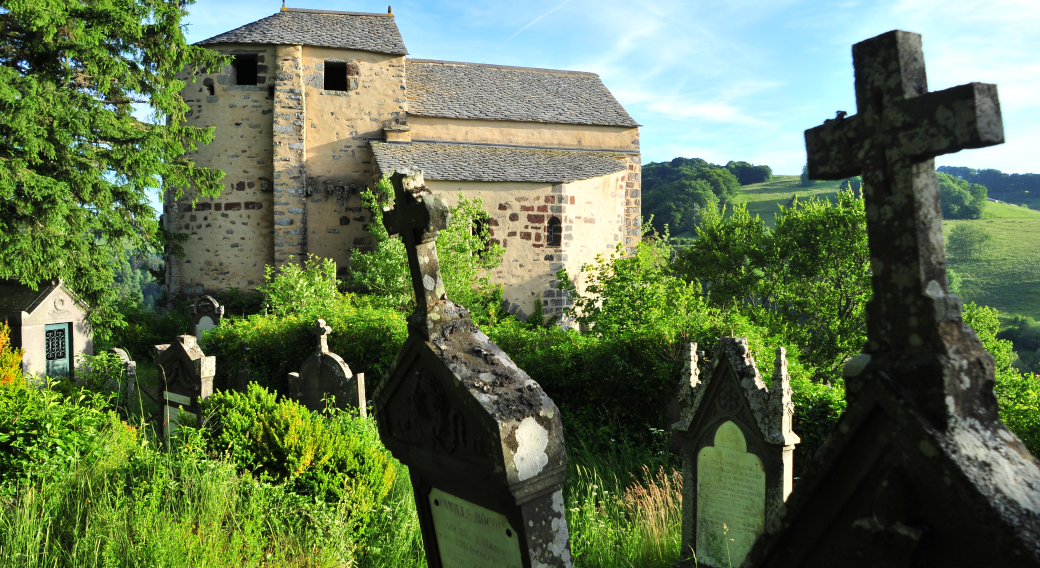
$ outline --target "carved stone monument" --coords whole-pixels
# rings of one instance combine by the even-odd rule
[[[428,563],[433,568],[464,566],[468,568],[572,567],[562,489],[566,459],[559,411],[538,385],[472,323],[468,311],[447,299],[439,272],[435,237],[447,225],[448,211],[444,201],[425,189],[422,173],[393,175],[396,206],[387,216],[391,232],[400,233],[406,243],[417,308],[409,318],[409,335],[393,368],[374,393],[375,413],[382,441],[397,459],[409,466]]]
[[[328,350],[327,334],[333,329],[322,319],[318,319],[315,327],[310,330],[318,339],[317,350],[303,362],[300,372],[289,374],[288,384],[290,396],[312,411],[318,411],[325,407],[324,397],[332,394],[338,404],[346,404],[353,408],[365,407],[365,389],[361,383],[363,376],[354,377],[348,366],[340,356]]]
[[[164,436],[168,437],[176,429],[184,414],[197,421],[200,415],[199,401],[211,395],[213,391],[213,380],[216,369],[216,356],[206,357],[198,345],[194,336],[182,335],[175,338],[174,344],[155,345],[155,361],[158,372],[158,384],[161,395],[163,428]]]
[[[706,378],[700,378],[696,345],[691,343],[678,399],[682,419],[672,426],[682,449],[684,469],[682,549],[681,560],[676,566],[694,566],[692,550],[700,566],[719,568],[739,566],[761,532],[767,517],[780,509],[792,489],[793,449],[800,440],[791,430],[793,406],[784,350],[778,348],[771,389],[766,387],[750,354],[746,338],[721,338],[712,360],[707,362]]]
[[[1040,466],[1021,441],[1000,422],[994,393],[994,361],[970,327],[962,322],[960,300],[948,292],[934,156],[1004,142],[996,86],[974,83],[929,94],[920,35],[895,30],[852,46],[858,115],[829,121],[806,132],[809,176],[813,179],[836,179],[863,174],[874,296],[867,307],[867,344],[863,353],[845,363],[848,408],[803,474],[781,513],[771,518],[744,565],[761,567],[1040,566]]]
[[[218,326],[223,316],[225,309],[216,299],[208,295],[205,295],[198,298],[192,305],[190,310],[192,314],[193,325],[194,337],[201,338],[203,333]]]

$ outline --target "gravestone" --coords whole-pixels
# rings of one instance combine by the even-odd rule
[[[225,310],[216,299],[208,295],[203,295],[197,299],[191,306],[194,336],[201,339],[203,333],[218,326],[223,316]]]
[[[858,115],[832,120],[806,132],[810,179],[840,179],[859,174],[863,176],[874,297],[867,305],[867,342],[864,352],[844,364],[848,408],[806,469],[781,513],[770,518],[744,565],[762,567],[1036,566],[1040,565],[1040,466],[1021,441],[1000,422],[994,392],[994,360],[962,318],[960,299],[948,292],[938,189],[933,156],[1003,142],[1003,131],[996,86],[973,83],[929,94],[919,35],[895,30],[853,46]]]
[[[408,319],[409,335],[393,367],[374,393],[375,412],[381,439],[394,456],[409,467],[428,564],[434,568],[464,566],[468,568],[572,567],[562,491],[566,461],[559,411],[537,383],[515,365],[507,355],[474,325],[467,310],[447,300],[439,271],[435,237],[448,223],[447,205],[426,189],[421,172],[405,175],[399,172],[392,177],[396,207],[386,215],[391,232],[401,234],[406,246],[416,299],[416,310]]]
[[[724,337],[720,339],[712,359],[705,362],[706,376],[700,379],[696,344],[690,344],[678,398],[681,417],[672,427],[680,444],[683,458],[683,498],[682,559],[675,567],[709,566],[715,568],[739,566],[762,530],[766,518],[780,509],[792,489],[793,449],[800,440],[791,430],[793,405],[784,349],[778,349],[771,388],[766,387],[752,358],[745,338]],[[691,552],[696,550],[696,563]]]
[[[133,401],[136,390],[136,379],[137,365],[123,349],[114,347],[109,349],[109,352],[117,356],[121,363],[121,368],[123,375],[118,382],[112,381],[113,384],[105,384],[106,389],[112,391],[122,389],[128,401]]]
[[[200,415],[199,401],[211,395],[213,391],[213,382],[216,366],[216,356],[206,357],[198,345],[194,336],[182,335],[176,337],[173,344],[155,345],[155,361],[158,372],[158,383],[161,394],[163,427],[164,436],[169,437],[176,429],[184,414],[194,420],[198,420]]]
[[[325,408],[325,395],[333,395],[337,403],[346,404],[353,408],[365,407],[364,388],[360,382],[364,376],[354,377],[346,363],[336,354],[329,351],[327,337],[332,329],[323,319],[319,319],[310,332],[317,337],[317,350],[302,363],[301,370],[297,373],[289,373],[289,395],[312,411],[318,411]]]

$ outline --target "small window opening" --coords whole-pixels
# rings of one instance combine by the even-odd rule
[[[258,64],[256,55],[235,55],[232,64],[235,71],[235,85],[256,85],[258,74]]]
[[[546,238],[547,246],[554,247],[560,247],[562,239],[562,228],[560,220],[556,217],[553,217],[549,219],[546,229]]]
[[[334,62],[326,61],[324,64],[324,90],[343,91],[348,90],[347,69],[347,63],[343,62]]]
[[[268,94],[267,98],[273,99],[275,95],[275,86],[271,84],[268,88]]]

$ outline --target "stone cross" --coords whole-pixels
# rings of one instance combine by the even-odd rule
[[[213,380],[216,368],[216,356],[207,357],[198,345],[194,336],[182,335],[176,337],[174,343],[155,346],[155,363],[158,370],[158,386],[162,395],[164,436],[169,437],[182,420],[181,414],[185,414],[193,420],[198,420],[200,416],[199,402],[213,393]]]
[[[311,331],[318,339],[316,351],[303,361],[300,372],[289,373],[288,382],[290,396],[311,410],[318,411],[325,407],[325,395],[333,395],[337,403],[345,404],[352,408],[360,408],[363,415],[366,404],[363,375],[354,376],[345,361],[338,355],[329,350],[327,338],[332,329],[323,319],[318,319]]]
[[[417,330],[424,331],[426,327],[419,321],[426,316],[428,309],[444,296],[445,290],[439,267],[436,245],[436,238],[439,231],[447,227],[449,219],[449,210],[442,197],[432,194],[425,186],[422,172],[406,172],[396,172],[392,179],[395,192],[395,207],[385,215],[387,229],[390,234],[400,234],[407,250],[410,272],[416,299],[416,310],[412,319]]]
[[[420,172],[408,175],[395,174],[392,179],[401,211],[391,216],[400,219],[429,217],[429,222],[400,221],[397,227],[419,227],[404,231],[419,308],[410,322],[408,337],[393,368],[374,392],[375,414],[382,442],[409,469],[428,563],[431,568],[462,566],[469,568],[572,567],[562,488],[566,459],[559,410],[539,386],[473,324],[468,311],[445,298],[437,270],[437,259],[430,226],[445,226],[446,210],[430,197]]]
[[[204,332],[214,328],[218,326],[223,316],[225,309],[216,299],[209,295],[205,295],[198,298],[191,306],[190,310],[192,314],[193,324],[193,332],[196,338],[200,338]]]
[[[1000,422],[994,390],[994,360],[969,326],[962,324],[960,300],[947,292],[939,197],[932,157],[943,153],[1001,143],[1003,134],[995,85],[971,84],[928,94],[920,36],[895,30],[853,46],[858,115],[834,120],[806,132],[809,174],[813,179],[839,179],[861,172],[863,176],[874,295],[868,307],[868,342],[863,353],[846,362],[844,370],[848,408],[804,472],[782,511],[769,519],[744,566],[1040,566],[1040,465],[1018,438]]]
[[[671,427],[682,447],[684,484],[683,489],[682,561],[675,566],[709,566],[716,568],[739,566],[762,530],[766,519],[781,509],[792,489],[793,448],[801,440],[791,431],[791,419],[794,409],[784,349],[778,348],[771,388],[766,387],[750,354],[746,338],[725,337],[720,339],[712,360],[706,362],[706,378],[700,378],[696,345],[691,342],[678,397],[681,419]]]

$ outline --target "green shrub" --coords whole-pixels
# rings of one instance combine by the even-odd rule
[[[106,410],[108,405],[107,396],[83,390],[69,398],[50,388],[35,388],[19,382],[0,386],[0,494],[11,494],[19,482],[38,479],[47,480],[58,478],[73,467],[84,457],[101,430],[109,425],[112,415]]]
[[[291,254],[288,261],[277,269],[270,265],[265,266],[265,284],[259,288],[274,313],[280,315],[308,315],[325,311],[335,304],[339,296],[335,263],[329,258],[322,259],[314,255],[309,255],[301,264],[294,262]]]
[[[392,486],[395,472],[390,463],[390,456],[379,440],[373,421],[344,412],[333,411],[325,416],[308,410],[297,402],[283,398],[254,383],[249,385],[248,392],[221,391],[204,400],[203,409],[209,423],[202,433],[210,450],[226,456],[239,467],[264,481],[283,483],[295,493],[312,496],[326,502],[348,501],[362,513],[356,522],[367,520],[367,512],[381,504]]]
[[[227,318],[217,327],[207,332],[201,344],[205,354],[217,356],[217,371],[214,388],[225,389],[235,384],[240,370],[245,365],[249,379],[275,391],[285,392],[288,373],[299,371],[302,363],[317,347],[317,338],[310,332],[319,317],[325,319],[332,330],[328,337],[329,349],[342,357],[354,373],[365,372],[369,392],[373,392],[376,382],[392,365],[407,335],[405,314],[390,308],[369,305],[350,294],[343,296],[326,311],[315,311],[309,317],[300,316],[254,315],[243,318],[235,317]],[[248,361],[241,355],[242,344],[249,346]]]

